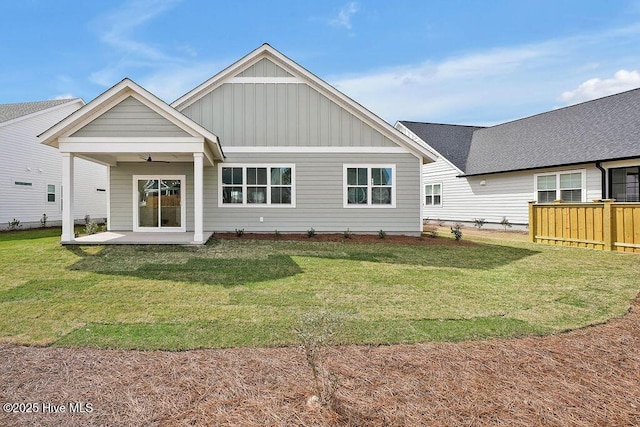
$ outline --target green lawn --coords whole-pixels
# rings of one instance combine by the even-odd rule
[[[478,339],[552,333],[599,323],[624,314],[639,290],[640,259],[637,255],[536,245],[523,242],[474,238],[474,246],[435,244],[416,246],[387,243],[365,244],[348,241],[341,243],[235,240],[215,240],[203,247],[119,246],[97,247],[60,247],[58,229],[0,233],[0,341],[24,344],[149,349],[176,349],[289,345],[297,342],[293,330],[304,315],[325,312],[340,325],[336,336],[338,343],[405,343],[427,341]]]

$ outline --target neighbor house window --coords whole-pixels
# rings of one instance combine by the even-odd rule
[[[442,184],[429,184],[425,186],[425,206],[442,206]]]
[[[616,168],[610,170],[610,189],[611,197],[617,201],[622,202],[640,202],[640,167],[636,166],[634,167]]]
[[[540,203],[548,203],[557,200],[561,200],[565,202],[580,202],[584,201],[586,197],[585,190],[585,176],[584,171],[572,171],[568,172],[560,172],[545,174],[541,174],[535,175],[535,182],[536,200]]]
[[[395,207],[395,165],[344,165],[344,207]]]
[[[56,200],[56,192],[55,185],[48,184],[47,187],[47,202],[55,202]]]
[[[219,168],[220,193],[219,205],[273,206],[286,206],[291,207],[295,205],[294,175],[294,165],[252,165],[248,166],[230,165]]]
[[[19,181],[14,181],[14,185],[20,187],[32,187],[32,183],[31,182]]]

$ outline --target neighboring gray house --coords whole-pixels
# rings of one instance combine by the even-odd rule
[[[108,232],[103,239],[115,244],[126,238],[130,241],[204,243],[212,233],[243,229],[247,232],[304,232],[312,228],[319,232],[342,232],[375,233],[382,229],[386,232],[418,235],[422,229],[422,165],[437,158],[429,149],[409,138],[369,111],[271,47],[265,44],[169,105],[129,79],[125,79],[41,135],[42,143],[59,149],[63,156],[63,182],[73,181],[72,158],[79,156],[107,166],[109,178],[108,193]],[[63,219],[62,243],[76,242],[68,218]],[[65,200],[71,200],[74,186],[65,186]]]
[[[625,202],[640,202],[640,88],[626,92],[551,111],[487,128],[401,121],[396,124],[397,129],[439,155],[439,160],[424,166],[424,218],[464,222],[471,222],[476,218],[482,218],[491,223],[499,223],[504,216],[511,224],[528,225],[528,201],[549,202],[560,200],[567,202],[585,202],[597,199],[610,198]]]
[[[36,136],[83,106],[84,102],[80,99],[65,99],[58,100],[5,104],[0,105],[0,201],[0,229],[4,229],[15,219],[24,227],[40,226],[42,217],[46,213],[48,225],[61,225],[61,186],[62,182],[61,155],[54,149],[41,145]],[[75,162],[76,172],[76,208],[73,214],[74,219],[83,219],[86,214],[96,218],[106,218],[106,168],[78,158]]]

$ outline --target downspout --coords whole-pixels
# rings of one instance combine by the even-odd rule
[[[606,171],[602,166],[602,162],[598,161],[595,164],[596,168],[600,170],[601,172],[601,199],[607,199],[606,188]]]

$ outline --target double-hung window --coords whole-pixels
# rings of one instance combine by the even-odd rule
[[[47,202],[55,202],[56,200],[56,192],[55,185],[49,184],[47,186]]]
[[[226,206],[240,205],[247,206],[278,206],[295,207],[295,185],[294,181],[295,169],[293,165],[226,165],[219,168],[219,206]]]
[[[426,184],[425,187],[425,206],[436,207],[440,207],[442,204],[442,184]]]
[[[344,165],[343,177],[344,185],[344,207],[395,207],[395,165]]]
[[[561,200],[565,202],[582,202],[586,200],[585,185],[585,172],[581,170],[575,171],[548,173],[535,175],[535,184],[536,200],[540,203],[549,203],[557,200]]]

